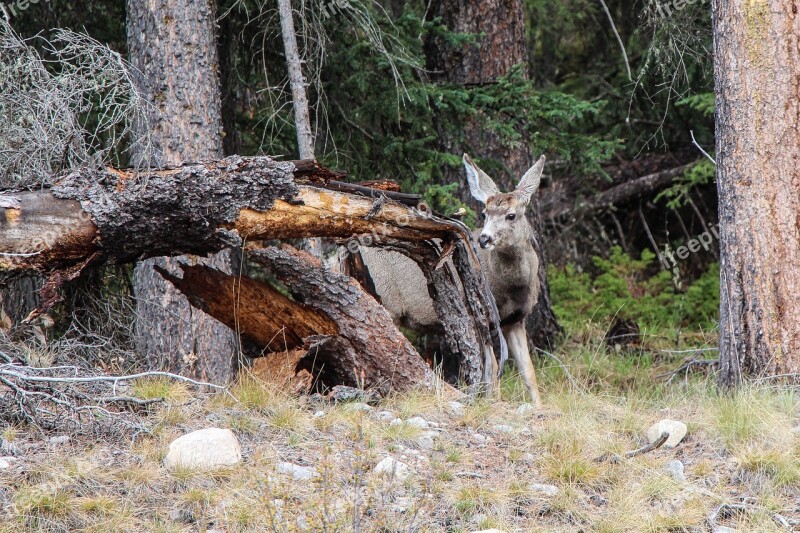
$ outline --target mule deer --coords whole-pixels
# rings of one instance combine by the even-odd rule
[[[485,206],[480,215],[484,226],[472,234],[479,244],[479,259],[497,304],[503,332],[511,355],[514,359],[533,401],[537,407],[541,406],[536,376],[528,348],[525,320],[537,303],[540,290],[538,274],[539,261],[533,245],[534,233],[525,215],[525,211],[540,183],[545,161],[544,155],[526,172],[513,192],[502,193],[491,178],[464,153],[463,159],[471,195]],[[379,297],[396,322],[418,329],[435,325],[438,320],[428,291],[425,277],[413,261],[398,252],[362,247],[361,254]]]

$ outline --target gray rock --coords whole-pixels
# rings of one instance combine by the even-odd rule
[[[674,480],[680,483],[682,483],[686,481],[684,470],[684,466],[682,462],[678,460],[671,460],[665,467],[666,471],[669,472]]]
[[[59,435],[61,436],[54,436],[49,438],[48,441],[52,444],[65,444],[69,442],[71,440],[69,436],[63,435]]]
[[[523,416],[528,416],[533,414],[537,411],[534,405],[530,403],[524,403],[518,406],[516,411],[518,415]]]
[[[457,416],[461,416],[464,414],[465,406],[461,403],[457,401],[452,401],[447,405],[452,413]]]
[[[403,481],[409,477],[413,472],[411,468],[406,464],[391,457],[387,457],[383,459],[375,466],[374,471],[377,474],[383,475],[396,478],[401,481]]]
[[[282,462],[277,464],[276,469],[278,473],[291,475],[296,480],[310,480],[319,475],[314,468],[298,465],[288,462]]]
[[[367,412],[373,411],[374,409],[373,407],[367,404],[362,402],[360,402],[352,404],[352,408],[355,410]]]
[[[8,457],[0,457],[0,470],[4,469],[8,469],[12,467],[16,463],[17,459],[16,458],[7,456]]]
[[[539,484],[533,483],[528,486],[528,490],[531,492],[547,496],[556,496],[559,492],[559,488],[553,485],[543,484]]]
[[[396,418],[393,412],[385,410],[384,411],[380,411],[377,413],[377,417],[379,420],[386,421],[391,421],[395,419]]]
[[[402,419],[398,418],[395,418],[390,421],[390,426],[395,426],[400,425],[404,423]]]
[[[169,446],[168,452],[164,460],[164,465],[168,468],[182,467],[193,469],[213,469],[226,466],[231,466],[241,462],[242,458],[240,445],[236,437],[229,429],[207,428],[186,434],[174,440]]]
[[[427,431],[417,438],[417,443],[418,447],[424,450],[434,450],[435,440],[439,435],[434,431]]]
[[[663,446],[669,448],[673,448],[679,444],[687,434],[687,426],[683,422],[665,419],[652,425],[647,431],[647,436],[648,442],[653,443],[659,438],[662,433],[669,432],[669,437]]]
[[[409,419],[406,422],[408,425],[422,429],[429,429],[430,425],[424,418],[417,416]]]
[[[483,530],[470,532],[473,533],[506,533],[502,530],[498,530],[500,529],[492,528],[494,529]]]
[[[175,509],[169,512],[169,519],[175,522],[179,522],[189,524],[195,522],[195,518],[191,510],[185,509]]]
[[[314,418],[320,418],[325,416],[326,415],[325,411],[321,410],[317,410],[313,415]]]
[[[483,444],[487,443],[490,439],[487,437],[479,433],[475,433],[471,435],[472,439],[472,440],[478,444]]]
[[[494,425],[494,430],[501,433],[510,434],[514,433],[515,430],[513,426],[509,425],[496,425],[495,427]]]

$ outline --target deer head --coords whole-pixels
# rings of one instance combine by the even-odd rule
[[[514,191],[510,193],[501,193],[492,179],[474,163],[468,155],[464,154],[463,159],[472,196],[485,206],[480,217],[483,222],[483,228],[478,240],[481,248],[488,250],[505,248],[518,246],[529,239],[531,228],[525,216],[525,211],[532,196],[538,188],[540,183],[545,161],[544,155],[525,173]]]

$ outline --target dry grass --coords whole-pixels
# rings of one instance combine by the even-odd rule
[[[471,531],[496,527],[504,531],[704,531],[708,514],[720,503],[749,503],[751,512],[727,518],[723,524],[749,531],[778,531],[772,513],[799,520],[797,495],[800,491],[800,440],[797,397],[789,390],[752,388],[724,397],[702,379],[676,383],[669,387],[601,388],[607,355],[597,352],[590,358],[578,353],[570,366],[580,385],[577,389],[548,369],[544,371],[545,412],[520,414],[515,410],[524,396],[513,377],[503,381],[503,400],[475,400],[458,416],[451,411],[445,394],[417,392],[393,396],[378,406],[312,404],[308,399],[291,397],[251,376],[244,378],[227,394],[192,400],[187,389],[152,380],[135,384],[137,395],[169,399],[146,420],[153,431],[127,446],[84,440],[53,446],[25,427],[2,428],[2,436],[26,449],[19,464],[0,472],[1,531],[194,531],[215,528],[225,531]],[[213,425],[232,428],[241,441],[244,463],[218,472],[168,471],[161,464],[170,440],[186,432]],[[642,446],[647,427],[662,418],[680,419],[689,424],[690,434],[676,449],[663,449],[615,463],[598,459]],[[383,409],[404,420],[421,415],[437,433],[432,450],[420,446],[419,437],[427,431],[409,424],[391,424]],[[404,462],[413,470],[406,480],[377,475],[372,468],[387,455]],[[281,460],[314,467],[319,475],[308,482],[275,471]],[[664,467],[673,458],[684,463],[687,482],[676,482]],[[531,484],[552,484],[559,493],[547,494]]]

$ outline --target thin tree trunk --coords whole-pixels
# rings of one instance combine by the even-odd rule
[[[163,166],[219,158],[222,154],[222,132],[219,70],[215,33],[215,2],[187,0],[127,0],[128,47],[131,63],[142,73],[141,88],[155,107],[149,117],[149,131],[140,133],[151,133],[156,150],[156,160],[140,162]],[[234,377],[237,366],[238,347],[235,333],[214,319],[197,310],[153,269],[154,264],[176,273],[178,261],[206,264],[229,273],[235,272],[239,262],[236,255],[228,250],[208,259],[189,256],[175,259],[157,258],[141,262],[135,269],[135,294],[137,298],[137,332],[139,349],[150,367],[160,367],[206,380],[225,382]],[[134,153],[134,161],[143,155]]]
[[[291,4],[291,0],[278,0],[282,34],[286,58],[289,80],[292,92],[294,114],[299,153],[300,159],[314,159],[314,142],[311,127],[308,101],[305,82],[302,70],[302,63],[298,48]]]
[[[482,85],[495,83],[517,65],[523,65],[527,73],[524,6],[522,0],[432,0],[428,13],[428,21],[439,19],[450,31],[477,35],[484,33],[474,44],[455,49],[447,39],[434,33],[426,44],[427,65],[433,80],[468,85]],[[506,170],[502,174],[492,176],[502,189],[511,190],[534,160],[526,145],[513,146],[503,145],[497,135],[489,130],[478,118],[464,128],[462,141],[453,138],[440,131],[443,150],[460,157],[464,151],[482,159],[493,159]],[[542,288],[538,303],[525,324],[533,344],[543,347],[551,345],[561,330],[552,311],[550,304],[546,257],[538,237],[535,244],[540,258],[539,282]],[[458,183],[461,196],[465,202],[472,202],[463,169],[444,169],[444,183]],[[538,236],[543,228],[537,198],[533,197],[531,206],[532,224]]]
[[[721,263],[720,312],[720,383],[732,387],[749,377],[800,373],[800,200],[800,84],[800,18],[797,3],[780,0],[741,2],[719,0],[714,3],[713,24],[717,103],[716,124]]]

